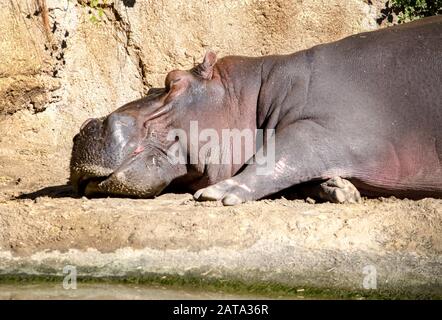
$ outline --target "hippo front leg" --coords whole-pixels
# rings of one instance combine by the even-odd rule
[[[234,205],[242,203],[249,200],[254,200],[259,199],[255,196],[256,192],[247,185],[238,181],[238,178],[232,178],[220,182],[214,185],[198,190],[194,195],[194,199],[200,201],[213,201],[222,200],[223,205]]]
[[[310,120],[301,120],[281,130],[275,129],[275,162],[272,169],[265,173],[258,174],[259,170],[256,161],[246,166],[242,172],[231,178],[199,190],[195,193],[194,198],[199,201],[214,201],[221,200],[224,205],[235,205],[247,201],[260,199],[300,183],[315,180],[325,180],[340,176],[348,176],[352,173],[347,169],[352,167],[345,142],[340,140],[331,130],[325,128]],[[337,202],[344,202],[350,198],[350,202],[359,202],[360,196],[356,189],[341,180],[334,184],[326,183],[320,186],[318,196],[328,201]],[[272,148],[265,147],[271,152]]]

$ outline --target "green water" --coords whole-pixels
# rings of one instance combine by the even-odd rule
[[[245,283],[241,281],[225,280],[220,279],[214,280],[202,279],[189,276],[185,277],[152,275],[148,277],[102,278],[93,278],[83,277],[77,281],[75,289],[63,287],[63,277],[57,276],[40,276],[20,275],[12,276],[0,275],[0,300],[11,299],[136,299],[182,300],[191,299],[214,299],[218,300],[229,299],[235,300],[248,299],[350,299],[435,299],[440,299],[439,294],[437,298],[434,294],[412,294],[405,292],[390,292],[382,290],[368,290],[358,291],[328,288],[291,287],[287,285],[272,283]]]
[[[173,300],[178,299],[182,300],[193,299],[214,299],[218,300],[229,299],[239,300],[244,299],[265,299],[265,296],[261,296],[241,294],[234,294],[218,291],[204,291],[193,289],[181,289],[164,286],[140,285],[131,284],[101,283],[77,283],[77,289],[64,289],[62,283],[53,283],[30,283],[22,284],[18,283],[0,284],[0,300],[20,299],[43,299],[54,300],[77,299],[125,299],[136,300],[140,299],[147,300],[155,299],[166,300]],[[302,299],[301,294],[297,299]]]

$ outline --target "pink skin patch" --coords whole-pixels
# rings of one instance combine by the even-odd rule
[[[401,142],[394,145],[390,143],[382,156],[381,154],[376,161],[372,163],[360,174],[366,182],[372,185],[392,189],[406,189],[433,190],[440,185],[442,174],[440,167],[436,144],[436,140],[431,137],[420,136],[416,134],[411,133],[403,138]]]
[[[139,145],[133,153],[135,154],[135,155],[140,153],[146,149],[144,147]]]

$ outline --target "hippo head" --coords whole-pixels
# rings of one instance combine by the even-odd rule
[[[188,71],[175,70],[166,75],[165,88],[151,89],[146,97],[123,106],[105,117],[87,120],[82,126],[79,133],[75,135],[70,165],[70,180],[76,192],[80,195],[121,195],[137,197],[151,197],[158,194],[173,181],[188,174],[188,168],[186,164],[170,161],[168,149],[177,142],[168,138],[169,131],[176,129],[186,129],[190,120],[198,115],[205,106],[222,103],[223,87],[220,81],[212,81],[216,56],[213,52],[208,52],[202,63]]]

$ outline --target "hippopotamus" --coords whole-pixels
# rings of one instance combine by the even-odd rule
[[[354,35],[332,43],[318,45],[292,54],[256,57],[228,56],[217,60],[216,53],[208,51],[201,62],[189,70],[173,70],[166,75],[164,88],[152,88],[144,98],[126,104],[105,117],[87,120],[74,138],[70,169],[70,181],[78,194],[87,196],[104,195],[149,198],[171,190],[191,191],[197,201],[220,201],[225,205],[234,205],[271,196],[293,187],[305,185],[316,198],[339,203],[361,201],[361,196],[391,196],[411,198],[442,197],[442,17],[430,17],[409,23]],[[232,140],[225,141],[216,148],[201,149],[211,136],[221,135],[224,129],[253,132],[252,140],[247,143],[241,142],[242,148],[251,147],[251,156],[242,156],[236,161],[218,163],[209,161],[216,152],[227,160],[235,156]],[[195,124],[210,134],[190,139],[170,132],[189,134]],[[266,170],[258,171],[267,153],[274,163]],[[172,148],[180,157],[170,157]],[[191,153],[192,148],[200,151],[196,155]]]

